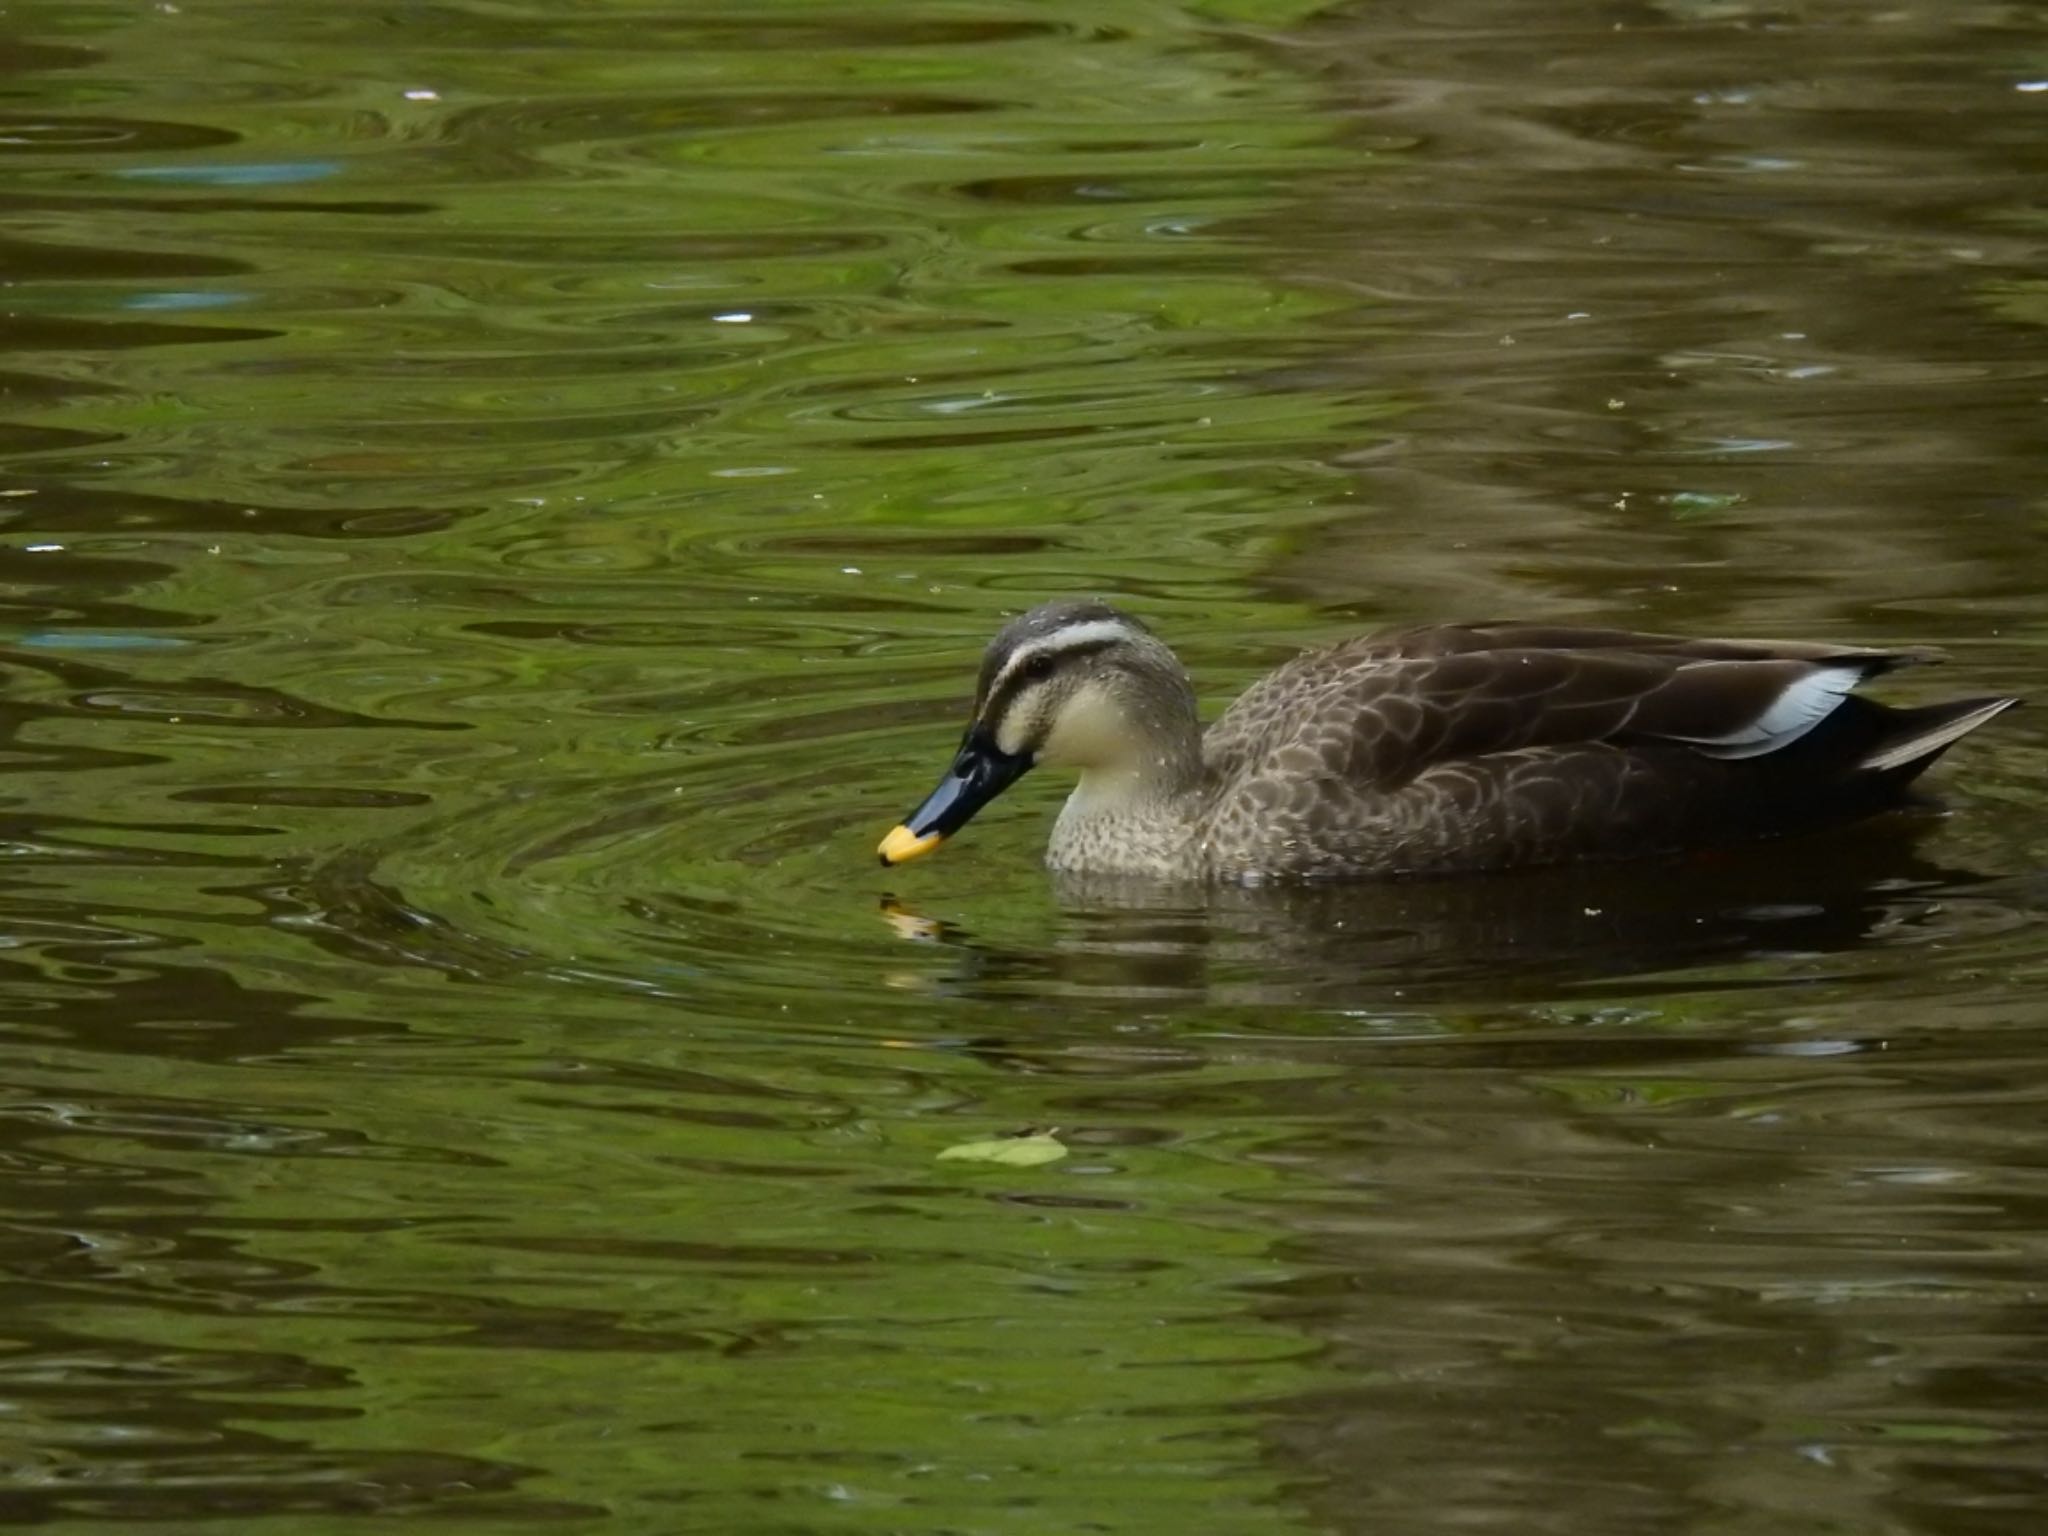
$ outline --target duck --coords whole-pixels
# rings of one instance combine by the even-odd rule
[[[1101,600],[1060,599],[1034,607],[1005,624],[986,648],[961,745],[933,791],[879,843],[879,860],[891,868],[932,853],[1034,766],[1074,771],[1079,779],[1052,827],[1045,863],[1057,873],[1247,884],[1485,872],[1683,853],[1796,833],[1870,816],[1904,802],[1913,781],[1954,744],[2021,701],[1988,695],[1899,708],[1856,693],[1860,684],[1906,665],[1941,659],[1930,649],[1721,639],[1527,622],[1437,623],[1367,634],[1298,655],[1258,680],[1205,729],[1189,675],[1172,650],[1141,621]]]

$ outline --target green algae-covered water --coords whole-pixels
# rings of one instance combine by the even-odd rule
[[[0,720],[0,1521],[70,1532],[435,1530],[942,1536],[1510,1532],[2004,1536],[2048,1518],[2048,953],[2042,727],[2022,711],[1959,749],[1936,777],[1945,809],[1716,865],[1215,896],[1054,884],[1036,865],[1058,784],[1026,783],[937,858],[883,872],[872,846],[944,761],[982,643],[1005,614],[1055,593],[1113,594],[1178,643],[1213,705],[1292,649],[1373,623],[1511,615],[1946,647],[1951,667],[1897,691],[2048,693],[2041,194],[2048,44],[2025,6],[1206,2],[261,4],[261,0],[31,0],[0,17]],[[949,1146],[1051,1126],[1069,1156],[1029,1169],[939,1161]]]

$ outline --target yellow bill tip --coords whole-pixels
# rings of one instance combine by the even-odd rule
[[[879,860],[886,866],[898,865],[929,853],[943,841],[942,833],[933,832],[919,836],[903,825],[898,825],[887,834],[878,847]]]

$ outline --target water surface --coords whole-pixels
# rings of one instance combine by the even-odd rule
[[[1061,4],[313,6],[38,2],[11,10],[2,36],[0,630],[6,729],[0,1105],[0,1520],[65,1529],[354,1530],[374,1516],[455,1528],[750,1533],[2023,1532],[2048,1515],[2042,735],[2023,711],[1953,755],[1934,811],[1710,864],[1218,896],[1050,881],[1036,863],[1059,785],[1026,782],[939,859],[883,873],[872,844],[944,761],[984,638],[1011,611],[1056,592],[1114,593],[1178,643],[1214,702],[1296,648],[1372,623],[1510,615],[1946,647],[1952,664],[1895,692],[2043,691],[2041,223],[2048,52],[2032,10],[2000,4]],[[962,1169],[947,1146],[1054,1126],[1071,1156],[1035,1169]]]

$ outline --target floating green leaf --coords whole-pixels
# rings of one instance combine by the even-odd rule
[[[1742,494],[1730,492],[1680,491],[1663,498],[1673,518],[1681,521],[1711,516],[1734,509],[1742,504],[1746,499]]]
[[[1051,1131],[963,1143],[948,1147],[938,1153],[938,1159],[995,1164],[1012,1167],[1027,1167],[1050,1163],[1065,1158],[1068,1150]]]

